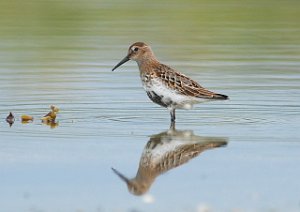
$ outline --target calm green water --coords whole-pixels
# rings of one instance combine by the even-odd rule
[[[7,1],[0,2],[0,201],[1,211],[223,211],[300,211],[300,131],[300,2],[295,0],[281,1],[253,0],[207,1],[82,1],[21,0]],[[209,89],[230,96],[230,101],[208,103],[196,106],[192,111],[177,111],[177,131],[169,132],[169,112],[150,102],[141,86],[137,66],[134,62],[130,62],[114,72],[110,69],[125,56],[128,46],[137,40],[149,43],[159,59],[196,80]],[[184,148],[187,153],[195,152],[187,163],[170,165],[169,169],[154,172],[150,165],[158,163],[169,164],[166,160],[159,158],[171,151]],[[112,171],[111,166],[130,179],[136,176],[139,183],[147,188],[137,196],[129,192],[124,182]],[[56,127],[45,125],[39,119],[48,112],[52,103],[60,108]],[[11,128],[4,119],[11,110],[17,118]],[[32,115],[35,119],[32,123],[22,124],[20,118],[22,114]],[[147,159],[149,154],[156,155],[153,160]]]

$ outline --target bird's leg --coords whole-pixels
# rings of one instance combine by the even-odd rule
[[[171,123],[175,123],[175,118],[176,120],[175,113],[175,109],[171,109],[170,111],[171,119]]]
[[[175,122],[171,122],[169,130],[172,132],[173,131],[175,131]]]

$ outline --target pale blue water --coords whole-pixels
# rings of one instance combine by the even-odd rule
[[[84,2],[28,1],[28,3],[4,1],[1,8],[0,57],[0,211],[204,211],[208,209],[216,211],[300,211],[300,201],[299,165],[300,159],[300,108],[299,104],[300,88],[300,39],[298,1],[281,2],[276,0],[270,6],[267,1],[223,2],[198,2],[165,4],[158,2],[140,4],[134,1],[117,3],[88,1]],[[126,185],[111,171],[112,166],[128,177],[135,177],[142,153],[151,136],[169,129],[169,112],[150,102],[141,86],[137,66],[134,62],[129,62],[112,73],[110,69],[124,57],[130,44],[140,40],[148,42],[160,60],[191,77],[207,88],[228,95],[231,100],[198,105],[191,111],[177,111],[177,130],[192,130],[196,136],[223,138],[228,140],[228,146],[205,151],[185,164],[157,177],[145,196],[135,196],[128,192]],[[51,103],[61,108],[57,118],[58,126],[53,129],[41,123],[40,118],[48,112]],[[23,114],[34,115],[34,123],[22,124],[19,117]],[[4,119],[11,110],[17,119],[11,128]]]

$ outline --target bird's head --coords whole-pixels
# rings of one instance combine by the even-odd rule
[[[120,66],[130,60],[132,60],[138,62],[148,59],[154,58],[154,55],[150,47],[146,43],[142,42],[136,42],[129,47],[127,55],[111,70],[113,71]]]

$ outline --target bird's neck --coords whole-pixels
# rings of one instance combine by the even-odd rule
[[[139,65],[139,70],[142,71],[144,71],[148,69],[152,69],[159,65],[160,64],[158,60],[154,57],[150,57],[148,58],[142,58],[141,60],[137,61],[138,67]]]

